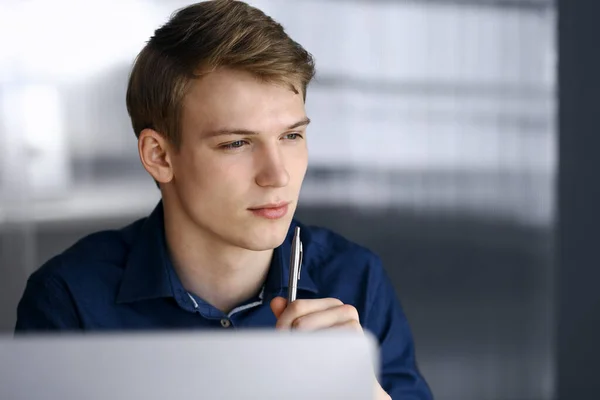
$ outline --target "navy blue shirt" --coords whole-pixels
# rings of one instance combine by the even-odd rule
[[[286,296],[291,242],[294,226],[300,226],[304,252],[303,263],[297,297],[303,299],[334,297],[358,309],[361,325],[378,339],[381,350],[381,385],[394,400],[432,400],[429,388],[417,368],[413,341],[409,325],[380,260],[374,253],[326,229],[305,226],[294,220],[283,244],[275,249],[268,275],[261,291],[227,314],[185,290],[171,263],[165,242],[162,202],[150,215],[120,230],[99,232],[85,237],[61,254],[51,259],[30,276],[17,311],[16,332],[71,330],[83,331],[134,330],[274,328],[276,319],[270,308],[270,300],[276,296]]]

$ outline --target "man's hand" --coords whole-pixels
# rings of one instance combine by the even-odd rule
[[[359,316],[355,307],[342,303],[339,299],[330,298],[310,300],[297,300],[288,306],[286,298],[280,297],[276,297],[271,302],[271,308],[277,319],[276,329],[284,330],[291,329],[306,331],[313,331],[334,328],[344,328],[362,332],[362,328],[359,321]]]
[[[293,302],[288,306],[286,298],[281,297],[276,297],[271,301],[270,306],[277,320],[276,329],[283,330],[290,330],[313,331],[327,329],[348,329],[363,333],[360,323],[358,312],[354,306],[342,303],[340,300],[333,298],[315,299],[307,300],[297,300]],[[377,381],[375,389],[375,399],[380,400],[392,400]]]

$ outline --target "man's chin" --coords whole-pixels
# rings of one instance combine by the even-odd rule
[[[274,221],[264,221],[267,223],[261,223],[253,224],[253,226],[245,237],[246,246],[249,250],[260,251],[270,250],[279,247],[284,242],[288,232],[291,221],[292,220],[287,218]]]

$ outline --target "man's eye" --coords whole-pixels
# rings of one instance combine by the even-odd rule
[[[241,140],[227,144],[223,145],[222,144],[221,148],[226,149],[235,149],[243,147],[248,142]]]
[[[290,133],[285,136],[286,139],[293,140],[297,140],[301,138],[302,138],[301,134],[297,133]]]

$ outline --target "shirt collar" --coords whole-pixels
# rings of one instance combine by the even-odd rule
[[[142,225],[138,237],[134,242],[128,257],[122,279],[116,299],[117,303],[127,303],[150,299],[175,296],[170,274],[174,273],[167,249],[164,231],[164,220],[162,199]],[[264,287],[266,296],[273,296],[281,293],[288,287],[289,267],[289,261],[294,228],[300,224],[293,219],[283,244],[274,250],[273,257]],[[317,293],[318,289],[310,275],[310,254],[308,250],[311,247],[303,243],[305,253],[298,289]],[[303,242],[307,236],[306,229],[300,231]]]
[[[155,298],[168,297],[173,297],[173,291],[170,281],[168,265],[170,264],[164,233],[164,218],[161,200],[147,219],[143,222],[137,238],[133,243],[127,260],[120,287],[117,296],[117,303],[125,303]]]

